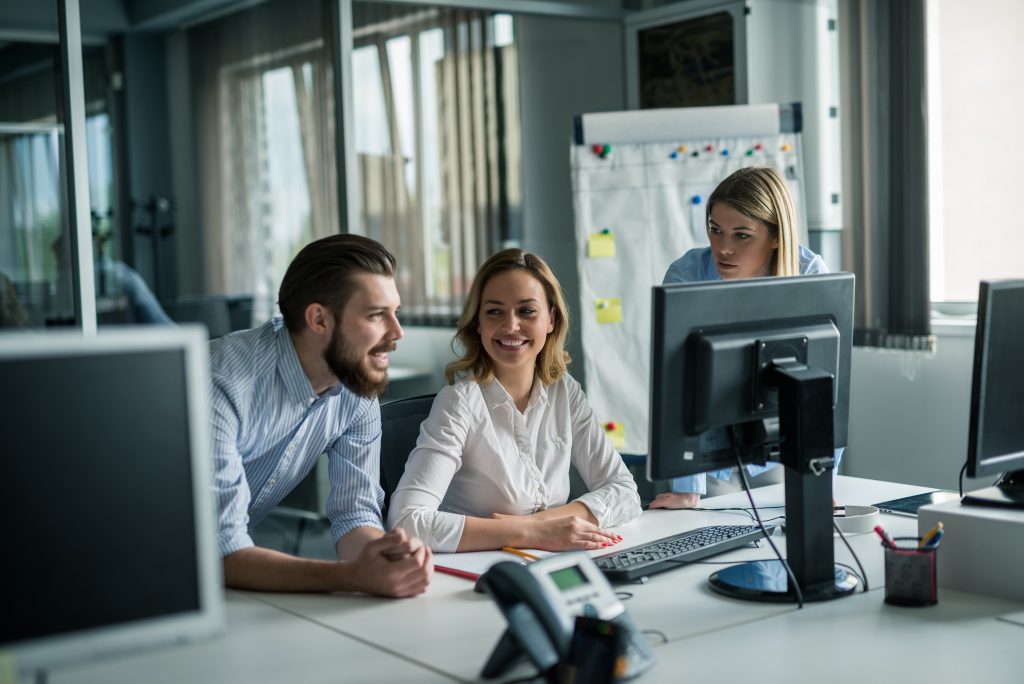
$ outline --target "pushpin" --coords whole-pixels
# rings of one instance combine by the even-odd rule
[[[610,304],[607,300],[602,300],[599,305],[599,308],[608,308]]]
[[[696,151],[696,150],[691,153],[691,157],[695,157],[693,158],[699,157],[699,151]]]
[[[753,156],[754,152],[754,150],[752,149],[748,149],[746,152],[746,156]]]
[[[756,143],[758,144],[755,144],[754,148],[756,151],[760,151],[763,149],[763,145],[760,143]]]
[[[710,152],[714,151],[714,146],[710,144],[708,144],[707,146],[706,144],[705,150],[706,152]]]
[[[728,149],[724,149],[720,152],[722,156],[727,157],[729,156],[729,151]]]
[[[611,155],[612,149],[610,145],[606,144],[604,144],[602,150],[602,154],[606,156],[607,156]]]
[[[669,154],[670,159],[675,159],[679,156],[677,151],[674,151]]]
[[[617,427],[615,422],[614,421],[610,421],[605,425],[605,429],[608,431],[614,431]]]
[[[694,195],[691,199],[691,203],[694,205],[699,205],[702,201],[700,196],[698,195]]]
[[[687,151],[687,146],[683,144],[682,144],[678,146],[678,152],[682,153]]]
[[[605,228],[600,231],[600,233],[605,235],[609,235],[611,234],[611,230],[609,228]]]
[[[789,144],[783,144],[781,149],[785,152],[790,151],[791,147]]]
[[[592,149],[593,153],[597,155],[601,155],[603,152],[603,145],[599,144],[593,144]]]

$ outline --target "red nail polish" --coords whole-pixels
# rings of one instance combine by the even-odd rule
[[[608,542],[602,542],[602,547],[607,547],[609,545]]]

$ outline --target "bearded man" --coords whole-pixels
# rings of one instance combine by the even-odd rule
[[[280,316],[255,329],[231,333],[211,343],[214,487],[219,509],[219,542],[227,587],[272,591],[351,591],[398,597],[415,596],[426,590],[433,569],[430,551],[420,541],[397,530],[384,534],[381,517],[383,492],[379,484],[381,422],[378,399],[387,386],[388,354],[403,335],[397,316],[400,300],[395,283],[395,257],[378,242],[358,235],[332,235],[305,246],[288,267],[279,291]],[[307,559],[256,546],[248,532],[309,473],[322,453],[327,453],[331,488],[326,508],[338,561]]]

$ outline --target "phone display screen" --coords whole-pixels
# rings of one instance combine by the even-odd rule
[[[589,583],[582,571],[576,566],[570,566],[556,571],[549,574],[549,576],[555,584],[560,590],[566,591]]]

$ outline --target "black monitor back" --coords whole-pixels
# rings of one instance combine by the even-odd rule
[[[847,444],[853,315],[854,277],[848,273],[663,285],[652,288],[652,352],[649,477],[656,480],[700,473],[735,465],[737,446],[749,460],[761,461],[778,456],[778,406],[773,388],[762,380],[763,365],[788,356],[833,375],[834,440],[836,448]]]

